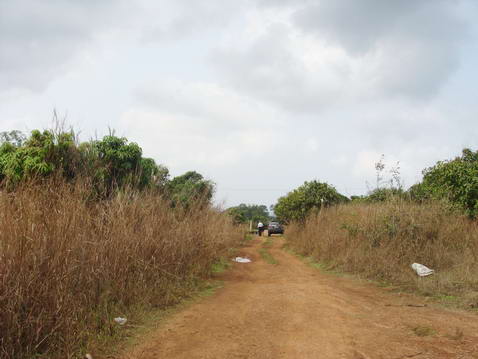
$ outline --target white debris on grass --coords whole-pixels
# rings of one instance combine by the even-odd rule
[[[250,259],[242,257],[237,257],[232,260],[239,263],[250,263],[251,261]]]
[[[113,319],[115,320],[114,321],[120,325],[124,325],[127,321],[127,318],[118,317]]]
[[[428,276],[434,273],[434,270],[427,267],[421,264],[417,263],[413,263],[411,266],[411,267],[417,274],[417,275],[421,277]]]

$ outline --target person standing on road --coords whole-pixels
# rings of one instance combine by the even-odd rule
[[[264,224],[261,222],[259,222],[257,226],[258,228],[258,235],[261,236],[262,236],[262,234],[264,230]]]

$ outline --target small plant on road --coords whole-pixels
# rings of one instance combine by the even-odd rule
[[[435,335],[437,333],[436,330],[430,327],[426,326],[417,326],[412,329],[412,330],[417,336],[422,337]]]

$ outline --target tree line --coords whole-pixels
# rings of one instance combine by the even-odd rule
[[[206,204],[211,203],[215,187],[213,182],[204,178],[201,174],[195,171],[189,171],[182,175],[171,178],[167,167],[156,163],[154,159],[145,157],[140,146],[124,137],[118,137],[111,133],[100,139],[81,142],[72,130],[33,130],[28,136],[21,132],[16,130],[7,132],[0,132],[0,189],[12,191],[24,182],[38,182],[56,176],[70,182],[81,180],[86,181],[91,189],[91,199],[105,199],[126,188],[142,191],[147,190],[157,191],[169,199],[172,206],[188,207],[190,203],[202,201]],[[377,174],[377,187],[365,195],[348,197],[338,192],[332,185],[315,180],[307,182],[278,199],[276,205],[271,208],[274,217],[265,205],[252,205],[242,204],[227,210],[236,223],[255,222],[266,222],[276,218],[282,222],[303,221],[312,212],[319,212],[321,208],[349,202],[380,202],[398,199],[419,202],[438,200],[455,209],[462,211],[474,219],[478,214],[478,151],[464,149],[460,155],[450,160],[438,161],[435,165],[423,170],[423,180],[405,191],[400,181],[398,166],[390,170],[392,178],[383,186],[382,177],[385,166],[381,160],[376,164]]]
[[[19,131],[0,132],[0,188],[11,191],[26,182],[38,182],[56,176],[69,182],[86,181],[91,189],[91,199],[106,199],[126,188],[140,191],[149,190],[158,192],[169,198],[172,206],[181,206],[186,207],[191,203],[201,201],[210,205],[214,191],[214,183],[206,179],[197,171],[189,171],[182,175],[171,178],[167,167],[156,163],[154,159],[143,156],[142,149],[138,144],[129,141],[124,137],[118,137],[111,133],[102,138],[83,142],[79,141],[73,130],[33,130],[28,136]]]
[[[238,224],[249,223],[251,220],[254,224],[254,225],[260,222],[266,223],[273,219],[266,205],[246,204],[241,204],[235,207],[231,207],[226,211],[233,219],[234,223]]]
[[[365,195],[354,196],[348,197],[338,192],[333,185],[315,180],[307,182],[283,196],[279,198],[273,209],[278,220],[284,223],[297,222],[303,222],[310,214],[319,212],[322,208],[345,203],[374,203],[398,200],[422,203],[433,201],[438,201],[444,204],[449,208],[460,211],[471,218],[476,218],[478,214],[478,152],[470,149],[464,149],[460,155],[450,160],[439,161],[434,165],[422,171],[423,177],[422,181],[405,190],[401,181],[399,168],[398,164],[390,169],[391,179],[385,179],[383,158],[374,165],[377,171],[377,185]],[[230,213],[237,218],[241,219],[247,217],[244,212],[245,204],[231,209]]]

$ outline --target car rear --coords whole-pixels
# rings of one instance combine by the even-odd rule
[[[281,224],[277,222],[270,222],[268,225],[268,236],[270,236],[273,234],[283,234],[284,232],[284,230]]]

